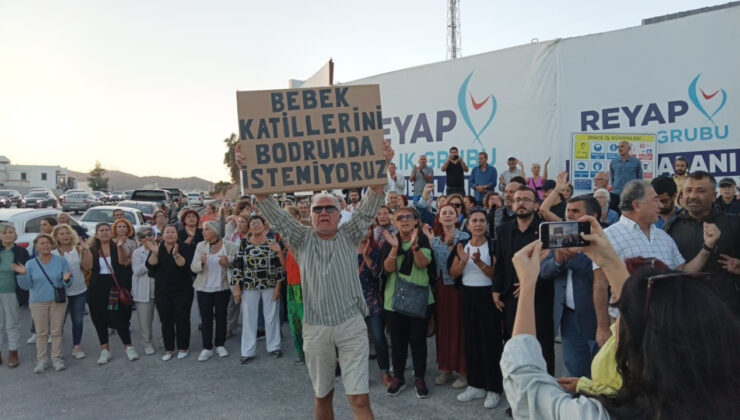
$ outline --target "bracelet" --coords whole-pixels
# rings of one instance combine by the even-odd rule
[[[715,251],[716,247],[716,246],[713,248],[708,247],[705,242],[704,244],[703,242],[702,246],[702,250],[703,249],[711,253]]]

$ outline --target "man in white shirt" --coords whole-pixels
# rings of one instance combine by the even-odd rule
[[[360,190],[356,189],[350,190],[348,195],[350,203],[341,211],[341,217],[339,227],[351,220],[355,210],[356,210],[360,200]]]
[[[701,253],[688,263],[683,258],[674,240],[664,231],[655,226],[662,205],[657,194],[647,181],[633,180],[624,185],[620,199],[620,208],[622,215],[619,221],[605,229],[605,233],[615,251],[623,261],[633,257],[657,258],[671,269],[689,272],[699,272],[705,264],[707,257]],[[596,341],[601,348],[611,334],[609,327],[611,323],[610,315],[615,318],[618,314],[615,308],[608,308],[608,283],[600,268],[594,263],[594,306],[597,318],[597,328]],[[714,243],[720,234],[719,230],[715,227],[704,230],[704,241]]]
[[[384,187],[384,191],[386,195],[390,192],[394,191],[402,196],[405,192],[406,184],[406,180],[404,176],[396,172],[396,165],[392,162],[388,164],[387,171],[388,184]]]

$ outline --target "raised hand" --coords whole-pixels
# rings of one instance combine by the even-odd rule
[[[145,248],[149,251],[155,253],[155,254],[158,253],[159,247],[159,245],[153,242],[147,241],[145,241],[144,244]]]
[[[422,232],[426,235],[428,239],[430,244],[433,242],[434,234],[429,226],[430,225],[424,224],[422,227]]]
[[[219,259],[219,263],[222,267],[226,267],[228,264],[228,258],[224,255],[222,255]]]
[[[466,252],[462,244],[458,242],[456,249],[457,255],[461,262],[461,263],[466,264],[467,262],[470,258],[470,253]]]
[[[244,165],[245,161],[245,156],[241,154],[239,143],[237,141],[237,143],[234,147],[235,160],[238,166],[240,166]]]
[[[26,275],[27,273],[27,271],[25,265],[17,263],[13,263],[12,262],[11,267],[15,273],[22,275]]]
[[[383,236],[386,242],[392,247],[397,248],[399,244],[398,245],[398,240],[396,236],[391,234],[389,231],[385,230],[383,232]]]
[[[179,247],[177,243],[176,242],[173,246],[172,250],[171,254],[172,252],[173,257],[175,257],[175,258],[179,256]]]
[[[411,241],[411,245],[412,247],[417,244],[418,238],[418,228],[415,228],[412,232],[410,240]]]
[[[703,239],[705,244],[710,248],[714,248],[717,242],[721,235],[721,233],[716,224],[704,222],[703,225]]]
[[[521,285],[527,287],[534,287],[540,272],[540,262],[550,254],[548,249],[543,250],[541,240],[535,240],[514,254],[512,261]]]
[[[477,247],[475,251],[471,256],[473,260],[473,262],[477,265],[480,261],[481,263],[480,255],[481,257],[480,249],[478,248]]]

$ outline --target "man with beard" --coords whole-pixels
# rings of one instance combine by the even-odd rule
[[[539,238],[539,227],[541,220],[537,212],[538,206],[537,200],[538,196],[535,191],[525,186],[520,186],[513,196],[513,210],[517,218],[504,223],[496,228],[497,240],[495,254],[495,271],[492,291],[494,303],[499,311],[503,312],[504,322],[504,339],[511,337],[520,289],[519,282],[511,259],[515,253],[533,241]],[[538,281],[536,286],[535,305],[535,311],[537,338],[541,346],[548,372],[554,375],[554,341],[553,318],[554,287],[552,281]]]
[[[341,212],[341,219],[339,225],[341,226],[351,220],[360,200],[360,189],[350,189],[348,195],[349,203]]]
[[[674,162],[674,172],[673,179],[677,187],[677,191],[681,191],[685,182],[688,178],[688,159],[681,157],[677,157]]]
[[[525,183],[520,183],[516,181],[512,180],[506,187],[504,191],[504,206],[495,211],[493,220],[489,220],[489,232],[495,239],[496,232],[496,228],[501,225],[501,224],[517,218],[513,209],[514,199],[515,192]]]
[[[676,204],[677,188],[674,179],[667,176],[661,176],[652,180],[651,185],[654,189],[663,207],[659,211],[659,217],[655,224],[656,228],[661,228],[669,221],[675,218],[682,209]]]
[[[725,262],[730,258],[740,258],[740,222],[737,216],[724,213],[712,205],[716,194],[716,181],[713,176],[703,171],[698,171],[690,174],[684,185],[684,199],[686,207],[675,219],[666,223],[664,229],[674,239],[683,258],[704,260],[700,270],[710,273],[713,285],[718,293],[736,315],[740,317],[740,276],[729,272]],[[718,240],[708,241],[706,235],[707,230],[717,232]],[[705,238],[703,243],[698,239],[703,237]]]

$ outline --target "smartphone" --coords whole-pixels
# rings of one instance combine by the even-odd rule
[[[555,248],[580,247],[589,245],[590,243],[581,237],[581,233],[590,234],[590,224],[586,222],[566,221],[564,222],[545,222],[540,224],[540,239],[543,244],[543,248]]]

